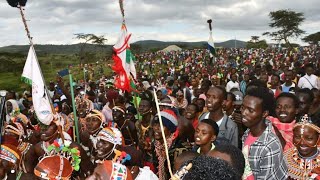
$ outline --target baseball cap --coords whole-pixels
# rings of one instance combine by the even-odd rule
[[[243,93],[240,91],[234,91],[232,92],[235,96],[236,100],[234,102],[235,105],[241,105],[243,101]]]

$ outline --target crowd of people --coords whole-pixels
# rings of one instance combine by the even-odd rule
[[[75,105],[76,112],[73,111],[70,85],[60,77],[48,84],[48,91],[57,115],[48,126],[38,121],[33,107],[31,89],[20,94],[13,91],[7,91],[1,140],[0,167],[0,179],[86,179],[90,180],[109,179],[165,180],[170,179],[202,180],[215,179],[235,180],[240,179],[320,179],[320,155],[319,151],[320,119],[320,49],[315,46],[308,46],[299,48],[269,48],[265,49],[225,48],[217,49],[217,54],[212,58],[206,49],[200,49],[165,52],[145,53],[136,55],[137,78],[136,88],[129,92],[125,92],[116,88],[113,83],[113,77],[104,75],[96,80],[94,75],[86,76],[86,83],[74,83]]]

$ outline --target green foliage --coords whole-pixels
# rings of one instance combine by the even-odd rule
[[[314,33],[307,36],[302,39],[304,41],[310,44],[319,45],[320,39],[320,32],[316,32],[318,33]]]
[[[281,47],[290,48],[300,47],[300,45],[295,43],[291,43],[290,45],[286,44],[283,44],[282,42]]]
[[[259,41],[259,36],[251,36],[251,38],[250,42],[251,42],[255,43]]]
[[[104,36],[105,35],[98,36],[93,34],[89,34],[79,33],[78,34],[74,34],[76,39],[83,40],[83,42],[81,44],[79,54],[80,63],[88,63],[88,54],[89,53],[85,52],[85,48],[88,43],[90,43],[98,45],[98,46],[103,48],[104,45],[107,40]]]
[[[52,80],[55,81],[58,72],[63,69],[68,68],[69,65],[73,65],[72,71],[73,77],[77,80],[83,79],[83,73],[82,69],[80,69],[78,61],[78,56],[74,55],[62,54],[49,54],[45,56],[41,55],[40,57],[38,54],[38,58],[44,78],[47,83]],[[21,81],[21,76],[26,59],[26,55],[21,58],[19,56],[16,58],[11,58],[11,56],[0,56],[0,85],[0,89],[13,90],[20,92],[31,87]],[[105,75],[110,75],[112,71],[107,65],[106,67],[107,61],[99,61],[104,58],[100,54],[96,53],[89,53],[88,58],[89,63],[93,64],[98,61],[102,64],[103,70]],[[95,70],[96,78],[98,79],[99,74],[97,69]],[[69,82],[68,78],[64,78],[66,82]]]
[[[251,48],[263,48],[264,49],[268,47],[268,43],[267,45],[266,40],[262,40],[257,42],[253,42],[251,41],[247,42],[247,46],[246,47],[250,49]]]
[[[270,14],[269,15],[272,21],[269,25],[272,28],[277,29],[277,31],[271,32],[266,32],[262,34],[264,35],[268,35],[275,39],[273,40],[279,41],[284,40],[287,45],[291,46],[291,45],[289,41],[289,38],[295,38],[300,36],[300,35],[305,33],[305,31],[301,30],[299,27],[304,20],[305,20],[304,15],[303,13],[291,11],[292,10],[277,10],[279,11],[270,12]]]
[[[50,152],[52,152],[52,151],[57,154],[61,155],[61,152],[63,152],[63,155],[64,153],[67,159],[70,155],[72,159],[71,161],[72,165],[72,166],[76,172],[77,171],[80,169],[80,164],[81,160],[80,155],[80,151],[76,148],[71,148],[68,146],[64,144],[61,144],[55,143],[49,146],[48,146],[47,150]]]

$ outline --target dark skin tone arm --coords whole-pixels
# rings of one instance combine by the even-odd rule
[[[45,152],[44,151],[41,147],[41,144],[39,144],[43,142],[41,142],[37,144],[33,146],[32,145],[26,155],[24,164],[25,162],[26,171],[29,173],[33,173],[34,169],[38,162],[38,158],[43,155],[44,155]]]
[[[63,79],[61,78],[63,77],[58,76],[57,78],[57,82],[63,93],[67,98],[67,100],[66,100],[68,105],[71,107],[72,107],[72,100],[70,92],[65,88]]]
[[[132,137],[136,144],[135,143],[136,147],[139,143],[139,141],[136,128],[134,123],[133,122],[129,122],[128,125],[128,127],[130,131]]]

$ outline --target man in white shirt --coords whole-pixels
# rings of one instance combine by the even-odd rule
[[[312,73],[314,73],[314,69],[313,64],[309,63],[310,64],[305,65],[305,69],[306,75],[305,75],[299,79],[298,86],[298,87],[302,89],[302,88],[306,88],[311,89],[315,88],[319,89],[320,83],[319,85],[319,80],[317,76]]]
[[[226,87],[226,91],[229,92],[230,92],[231,89],[236,88],[238,90],[240,90],[239,83],[237,81],[237,75],[235,74],[231,74],[231,80],[227,83]]]

